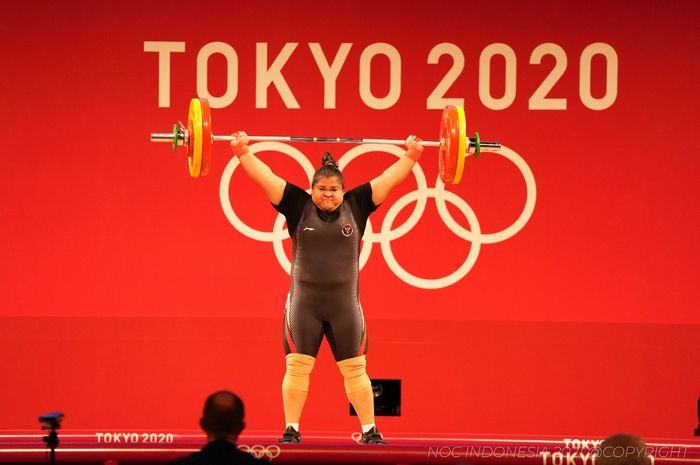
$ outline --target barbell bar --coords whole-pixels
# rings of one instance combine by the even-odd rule
[[[447,105],[441,115],[439,141],[421,141],[424,147],[439,147],[438,162],[442,182],[456,184],[461,181],[467,156],[472,155],[478,159],[480,152],[498,152],[502,145],[498,142],[481,141],[478,131],[473,137],[466,136],[466,119],[463,107],[454,105]],[[189,172],[192,177],[207,176],[211,162],[211,144],[216,141],[232,141],[236,136],[212,134],[211,113],[208,100],[195,98],[190,101],[187,124],[175,123],[171,132],[161,132],[151,133],[151,142],[171,142],[174,152],[179,147],[185,147],[188,155]],[[281,136],[260,136],[248,135],[250,142],[274,141],[282,142],[341,143],[403,145],[406,140],[338,137]]]

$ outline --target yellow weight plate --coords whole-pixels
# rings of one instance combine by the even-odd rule
[[[202,158],[200,176],[207,176],[209,173],[211,161],[212,143],[211,118],[211,113],[209,103],[207,99],[200,99],[202,110],[202,139],[201,137],[202,145]]]
[[[188,150],[191,154],[188,158],[189,171],[192,177],[199,177],[201,172],[202,156],[202,107],[199,99],[195,98],[190,101],[188,120],[188,127],[190,128]]]
[[[463,106],[457,106],[458,125],[457,126],[459,146],[458,152],[457,165],[454,177],[451,182],[454,184],[458,184],[462,178],[464,170],[467,147],[466,120],[465,112]]]

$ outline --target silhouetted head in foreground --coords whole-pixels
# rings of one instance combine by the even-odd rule
[[[596,449],[596,465],[652,465],[651,459],[647,454],[647,448],[645,443],[640,437],[629,434],[616,434],[605,439]]]
[[[200,426],[207,434],[209,440],[222,439],[226,439],[235,441],[245,425],[244,421],[244,406],[242,400],[235,394],[229,391],[219,391],[211,395],[207,398],[204,406],[203,415],[200,421]]]

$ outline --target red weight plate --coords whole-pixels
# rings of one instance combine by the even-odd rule
[[[440,131],[440,139],[441,145],[439,151],[439,172],[441,180],[445,183],[451,183],[455,177],[459,156],[459,114],[456,106],[449,105],[444,108],[441,118]]]
[[[212,143],[211,115],[210,106],[207,99],[200,99],[202,110],[202,162],[200,176],[204,176],[208,175],[211,161]]]
[[[439,134],[439,138],[440,144],[438,156],[439,170],[439,174],[444,183],[450,177],[447,172],[446,160],[449,150],[448,146],[449,134],[449,108],[445,107],[441,115]]]
[[[193,146],[192,142],[193,126],[193,122],[191,118],[188,119],[186,130],[187,131],[185,143],[188,158],[191,158],[193,155]]]
[[[193,126],[194,126],[192,118],[188,116],[187,127],[186,132],[187,130],[186,139],[186,146],[188,161],[188,169],[191,176],[193,176],[193,158],[194,144],[192,143],[193,131]]]

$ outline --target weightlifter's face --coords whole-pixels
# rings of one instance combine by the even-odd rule
[[[326,212],[332,212],[340,206],[343,200],[343,189],[337,176],[332,177],[322,177],[318,179],[317,183],[313,186],[311,195],[313,203],[319,208]]]

